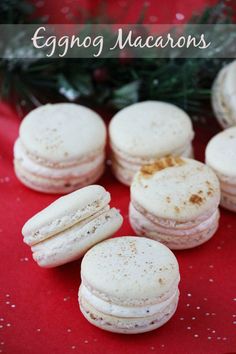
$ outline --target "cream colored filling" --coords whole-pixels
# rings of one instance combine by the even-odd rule
[[[174,151],[170,151],[166,154],[164,153],[158,156],[151,156],[143,158],[132,156],[118,149],[111,143],[113,158],[119,163],[121,167],[136,171],[141,165],[154,163],[155,161],[164,155],[173,154],[174,156],[178,156],[189,157],[193,155],[193,150],[192,146],[191,141],[184,145]]]
[[[31,173],[42,177],[51,178],[59,178],[57,179],[68,177],[78,177],[83,176],[92,171],[102,164],[105,158],[104,153],[100,153],[94,158],[90,161],[81,163],[79,165],[61,168],[49,167],[45,166],[34,161],[26,154],[22,145],[19,139],[15,142],[14,151],[14,155],[15,159],[20,161],[23,168],[24,168]]]
[[[218,208],[213,211],[211,215],[204,220],[199,222],[200,223],[196,225],[192,225],[188,223],[182,224],[183,228],[179,229],[172,225],[171,220],[168,226],[167,221],[165,226],[158,224],[158,218],[156,221],[148,219],[148,214],[144,215],[134,207],[135,206],[130,202],[130,215],[136,222],[138,227],[145,227],[156,232],[175,236],[180,235],[178,236],[185,235],[194,235],[207,229],[211,227],[219,217],[219,213]],[[186,228],[183,227],[186,226]]]
[[[81,285],[79,292],[81,297],[82,297],[97,310],[102,313],[118,317],[135,318],[151,316],[157,313],[164,311],[166,307],[170,305],[179,294],[178,287],[175,291],[173,295],[166,300],[160,303],[152,305],[140,306],[133,307],[129,306],[122,306],[112,303],[105,301],[92,293],[83,283]]]

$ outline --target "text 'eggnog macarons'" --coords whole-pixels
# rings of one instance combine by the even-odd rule
[[[172,249],[185,249],[194,247],[199,245],[211,238],[218,228],[219,212],[218,206],[220,201],[220,188],[218,179],[213,171],[207,166],[200,162],[191,159],[174,157],[167,157],[159,160],[154,164],[145,166],[136,174],[131,187],[131,198],[129,214],[131,225],[137,235],[150,237],[163,243]]]
[[[58,104],[48,104],[35,109],[28,114],[21,123],[19,135],[14,147],[14,159],[15,171],[17,176],[23,184],[35,190],[48,193],[67,193],[82,187],[93,183],[99,179],[104,170],[104,163],[105,155],[104,150],[106,139],[106,128],[100,116],[90,109],[79,105],[68,103],[60,103]]]
[[[206,150],[206,163],[214,170],[218,177],[220,181],[221,189],[221,206],[236,212],[236,127],[231,127],[213,137],[208,144]]]
[[[80,308],[84,316],[89,322],[102,329],[113,332],[130,334],[151,331],[165,324],[173,315],[177,307],[179,295],[178,285],[180,278],[178,264],[176,258],[168,248],[156,241],[145,238],[126,236],[107,240],[95,246],[87,252],[82,261],[81,270],[81,274],[82,282],[79,291],[79,298]]]
[[[122,224],[122,218],[117,209],[109,207],[110,195],[102,186],[96,185],[90,185],[58,199],[46,208],[27,221],[22,230],[25,243],[31,246],[34,260],[42,267],[53,267],[75,260],[84,254],[90,247],[114,234]]]
[[[212,104],[214,112],[220,124],[224,128],[228,128],[236,125],[236,92],[235,88],[236,76],[236,60],[235,60],[220,70],[213,84],[212,91]]]
[[[170,154],[191,157],[193,153],[192,148],[192,140],[194,135],[190,118],[183,110],[171,104],[157,101],[144,101],[146,102],[137,103],[126,108],[117,113],[112,119],[109,126],[110,143],[112,151],[112,168],[115,175],[121,182],[127,185],[131,184],[134,175],[142,165],[153,163],[157,159]]]

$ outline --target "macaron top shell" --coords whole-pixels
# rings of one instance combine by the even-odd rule
[[[23,227],[22,232],[24,238],[24,242],[30,245],[37,243],[73,225],[78,222],[83,220],[91,216],[109,205],[110,199],[110,195],[101,185],[90,185],[69,194],[58,199],[27,221]]]
[[[198,161],[186,158],[170,157],[159,159],[155,164],[144,166],[135,176],[131,188],[131,200],[145,210],[146,212],[158,217],[179,222],[186,222],[195,220],[205,214],[213,213],[218,206],[220,198],[220,188],[218,179],[213,171],[209,167]]]
[[[171,104],[155,101],[146,101],[144,102],[136,103],[118,112],[112,119],[109,128],[109,132],[112,145],[119,150],[133,156],[137,156],[142,158],[151,157],[155,157],[157,158],[170,153],[170,151],[181,148],[190,143],[194,135],[190,118],[183,110]]]
[[[97,150],[103,148],[105,144],[106,134],[106,130],[105,125],[100,116],[90,109],[76,104],[66,103],[59,103],[57,104],[48,104],[37,108],[30,112],[24,119],[21,125],[19,134],[22,143],[26,151],[34,158],[40,161],[50,164],[72,164],[81,159],[85,159],[91,154],[97,154]]]
[[[208,144],[206,150],[206,163],[219,173],[228,177],[236,177],[236,127],[232,127],[221,132],[212,138]]]
[[[94,294],[106,301],[112,301],[112,303],[123,306],[140,306],[148,304],[155,304],[163,301],[173,295],[176,291],[179,280],[179,272],[177,260],[172,252],[165,246],[156,241],[141,237],[126,236],[107,240],[98,244],[87,252],[83,259],[81,267],[81,274],[83,282],[88,289]]]

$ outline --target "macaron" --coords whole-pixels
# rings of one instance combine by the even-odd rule
[[[156,241],[145,238],[126,236],[107,240],[95,246],[87,252],[82,261],[81,268],[81,275],[82,281],[79,290],[79,302],[81,311],[87,320],[94,325],[102,329],[112,332],[130,334],[146,332],[156,329],[166,323],[174,315],[178,302],[179,295],[178,284],[180,279],[178,263],[174,255],[168,248]]]
[[[30,246],[33,253],[33,259],[37,262],[39,266],[48,268],[58,266],[77,259],[83,255],[90,247],[114,234],[120,228],[123,219],[118,210],[109,206],[110,200],[110,195],[102,186],[96,185],[91,185],[78,190],[71,193],[58,199],[27,221],[23,227],[22,232],[25,243]]]
[[[220,181],[221,189],[221,206],[232,211],[236,212],[236,127],[231,127],[213,137],[208,144],[206,150],[206,163],[214,170]]]
[[[172,249],[188,249],[199,245],[205,242],[212,237],[218,228],[219,214],[218,206],[220,201],[220,187],[218,179],[214,172],[209,167],[202,163],[192,159],[171,156],[158,160],[155,164],[143,166],[139,172],[135,175],[131,188],[131,200],[129,210],[129,217],[131,225],[137,235],[149,237],[163,243]]]
[[[119,181],[127,185],[130,185],[135,174],[142,165],[154,163],[157,159],[170,154],[177,156],[193,157],[192,141],[194,134],[190,117],[182,110],[176,106],[168,103],[157,101],[146,101],[134,104],[118,112],[112,119],[109,126],[109,131],[110,143],[112,154],[112,170]]]
[[[90,109],[80,105],[68,103],[60,103],[56,104],[48,104],[37,108],[32,111],[25,117],[20,126],[19,133],[19,137],[16,141],[14,147],[14,160],[15,172],[20,181],[28,187],[37,191],[48,193],[67,193],[95,182],[100,178],[104,170],[106,131],[105,125],[100,116]]]
[[[236,76],[236,59],[229,64],[222,68],[218,74],[213,84],[212,91],[212,106],[216,117],[218,121],[223,128],[228,128],[236,125],[236,92],[235,88]]]

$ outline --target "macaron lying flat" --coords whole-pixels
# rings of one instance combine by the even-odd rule
[[[235,88],[236,76],[236,59],[222,69],[221,69],[215,80],[213,84],[212,91],[212,106],[215,114],[220,124],[224,128],[228,128],[236,125],[236,92]]]
[[[100,178],[104,170],[104,164],[105,154],[104,150],[106,139],[106,128],[100,116],[88,108],[79,105],[68,103],[60,103],[58,104],[49,104],[39,107],[32,111],[25,117],[20,126],[19,137],[14,146],[14,163],[16,175],[23,184],[35,190],[47,193],[67,193],[82,187],[93,183]]]
[[[126,108],[117,113],[112,119],[109,126],[110,143],[112,152],[112,168],[114,173],[118,180],[127,185],[131,184],[134,175],[142,165],[154,163],[157,159],[170,154],[177,156],[181,156],[191,157],[193,154],[192,145],[192,141],[194,134],[190,117],[181,109],[169,103],[154,101],[147,101],[145,102],[137,103]]]
[[[159,160],[154,164],[145,166],[136,174],[131,187],[131,200],[129,212],[130,222],[132,227],[137,235],[150,237],[163,243],[172,249],[185,249],[197,246],[205,242],[212,237],[218,228],[219,212],[218,207],[220,200],[220,188],[218,179],[213,171],[208,167],[202,163],[191,159],[175,157],[170,156]]]
[[[218,134],[211,139],[207,146],[206,151],[206,163],[214,170],[220,181],[221,189],[221,206],[225,207],[225,208],[236,212],[236,127],[232,127]]]
[[[89,322],[102,329],[113,332],[130,334],[151,331],[161,326],[169,320],[173,315],[177,306],[179,295],[178,285],[180,278],[178,264],[176,259],[172,252],[166,247],[158,242],[145,238],[126,236],[107,240],[95,246],[87,252],[82,261],[81,270],[81,274],[82,282],[79,291],[79,302],[82,313]]]
[[[96,185],[91,185],[60,198],[27,221],[22,230],[25,243],[32,247],[33,257],[39,266],[48,268],[57,266],[74,260],[80,257],[93,245],[111,236],[118,230],[122,223],[122,218],[117,209],[109,207],[110,195],[102,186]]]

